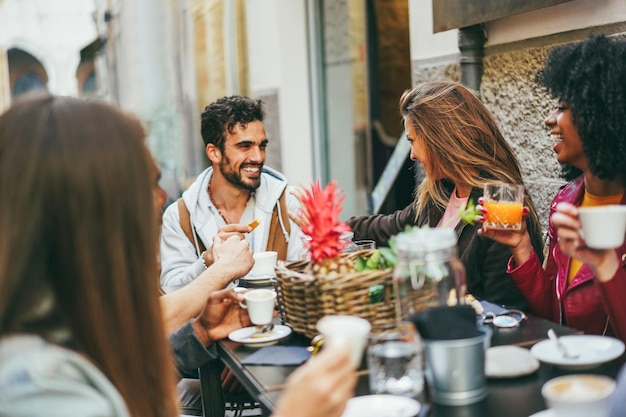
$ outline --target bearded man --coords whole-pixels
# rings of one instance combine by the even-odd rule
[[[289,219],[288,211],[298,212],[299,204],[296,198],[286,191],[288,183],[283,174],[264,165],[268,141],[263,123],[262,101],[235,95],[221,98],[205,107],[201,117],[201,133],[205,146],[205,152],[212,165],[201,173],[179,200],[168,207],[164,213],[160,248],[161,266],[161,286],[167,293],[182,287],[198,276],[213,262],[211,248],[214,237],[218,236],[222,242],[234,235],[246,240],[254,252],[273,250],[278,251],[278,260],[297,260],[302,244],[299,226]],[[255,219],[259,226],[255,228],[249,226]]]

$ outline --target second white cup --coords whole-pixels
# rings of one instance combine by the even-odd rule
[[[277,252],[275,251],[254,252],[253,257],[255,262],[250,272],[251,277],[256,278],[269,278],[275,276],[275,268],[277,261]]]
[[[619,247],[623,244],[626,231],[626,205],[604,205],[606,206],[584,207],[578,208],[581,225],[581,235],[585,242],[590,248],[603,249],[611,249]]]
[[[269,323],[272,321],[276,298],[276,294],[273,290],[265,289],[253,289],[244,293],[244,301],[240,302],[241,308],[247,308],[251,322],[256,325],[264,325]]]

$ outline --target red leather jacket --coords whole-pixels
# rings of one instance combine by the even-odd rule
[[[584,263],[568,287],[567,282],[570,258],[562,253],[556,239],[556,231],[550,222],[548,233],[549,241],[549,249],[545,271],[534,252],[527,262],[516,268],[512,268],[513,260],[509,260],[508,271],[512,279],[529,303],[531,312],[537,315],[582,331],[588,334],[605,334],[615,336],[626,342],[626,256],[626,244],[615,250],[621,263],[615,275],[609,282],[601,283],[596,281],[589,267]],[[564,202],[580,205],[584,194],[584,181],[582,176],[560,188],[550,207],[550,218],[555,210],[557,203]],[[626,196],[621,203],[626,205]]]

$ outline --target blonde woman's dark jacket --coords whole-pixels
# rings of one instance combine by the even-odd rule
[[[477,298],[498,304],[527,311],[528,304],[507,273],[507,264],[511,254],[510,249],[506,246],[489,239],[477,235],[477,231],[481,226],[459,222],[455,228],[458,239],[457,244],[460,259],[466,268],[468,291]],[[414,205],[416,204],[412,203],[404,209],[388,215],[359,216],[350,218],[347,222],[353,229],[355,240],[364,239],[374,239],[379,247],[387,245],[389,238],[404,230],[406,226],[425,226],[436,227],[445,212],[433,204],[429,204],[416,220]],[[537,253],[542,254],[542,236],[530,236]],[[474,188],[470,194],[469,199],[476,203],[478,198],[482,196],[482,189]],[[453,184],[448,182],[446,188],[450,194],[454,188]]]

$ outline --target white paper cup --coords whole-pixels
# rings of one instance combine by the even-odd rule
[[[324,346],[328,347],[348,345],[352,348],[351,357],[352,364],[356,370],[361,364],[363,352],[366,346],[371,326],[368,321],[360,317],[345,315],[332,315],[324,317],[317,322],[317,328],[324,337]]]
[[[240,303],[241,307],[246,308],[248,311],[251,322],[256,325],[264,325],[269,323],[272,321],[276,298],[276,294],[273,290],[265,289],[253,289],[255,290],[250,290],[244,293],[244,300]]]
[[[623,244],[626,232],[626,205],[604,205],[606,206],[586,207],[582,207],[578,208],[580,222],[582,226],[580,232],[581,236],[588,247],[598,249],[610,249],[619,247]]]
[[[552,379],[545,383],[542,388],[541,392],[549,408],[553,410],[554,417],[606,417],[609,415],[611,398],[615,390],[616,385],[614,380],[608,377],[600,375],[582,374],[573,374]]]
[[[255,278],[259,278],[264,277],[269,278],[275,276],[275,267],[277,263],[277,252],[275,251],[254,252],[253,257],[255,262],[249,274]]]

